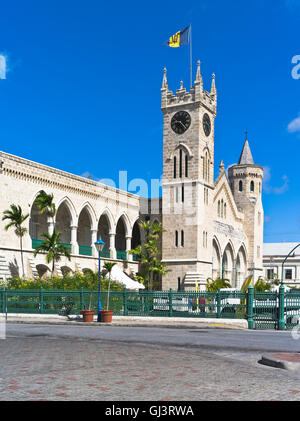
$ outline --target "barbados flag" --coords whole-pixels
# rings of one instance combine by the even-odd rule
[[[184,45],[189,44],[190,40],[190,25],[181,31],[179,31],[170,37],[169,40],[164,43],[165,46],[167,46],[175,48],[180,47]]]

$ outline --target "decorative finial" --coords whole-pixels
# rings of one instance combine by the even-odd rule
[[[197,63],[197,71],[196,75],[195,84],[199,83],[202,84],[202,78],[200,68],[200,60],[198,60]]]
[[[219,167],[219,175],[220,175],[225,172],[225,168],[223,160],[222,159]]]
[[[183,89],[183,81],[181,79],[180,84],[180,89]]]
[[[168,89],[167,76],[167,70],[168,69],[164,68],[164,74],[163,78],[162,89]]]
[[[248,138],[248,132],[246,128],[245,135],[245,140],[249,139]]]
[[[211,94],[215,94],[217,93],[215,83],[215,73],[213,73],[212,76],[212,81],[211,90]]]

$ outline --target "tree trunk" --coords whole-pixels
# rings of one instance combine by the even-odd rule
[[[20,237],[20,243],[21,257],[22,271],[22,275],[23,279],[25,278],[24,267],[23,254],[22,241],[22,237]]]

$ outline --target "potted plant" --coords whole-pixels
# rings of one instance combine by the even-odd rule
[[[108,272],[109,276],[108,291],[107,295],[107,299],[106,310],[100,310],[101,320],[101,322],[105,323],[109,323],[112,321],[113,311],[114,310],[109,310],[109,296],[110,292],[111,276],[111,272],[114,265],[116,265],[116,262],[104,262],[104,269]]]
[[[91,270],[89,274],[91,276],[92,280],[90,287],[90,293],[88,309],[82,309],[81,311],[83,318],[83,322],[93,322],[94,320],[94,310],[91,309],[92,304],[92,300],[93,288],[92,290],[94,278],[94,274]]]

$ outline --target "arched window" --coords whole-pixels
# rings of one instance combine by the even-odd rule
[[[175,234],[175,247],[178,247],[178,232],[176,229]]]
[[[224,207],[223,202],[223,198],[221,201],[221,216],[223,219],[223,205]]]
[[[180,149],[179,154],[179,176],[181,179],[182,175],[182,167],[183,161],[182,163],[183,159],[182,161],[183,156],[182,149]]]
[[[243,190],[243,183],[240,179],[239,184],[239,191],[242,192]]]
[[[185,177],[188,177],[188,156],[189,155],[185,154]]]
[[[226,202],[224,205],[224,218],[226,218]]]
[[[177,163],[177,159],[175,155],[174,157],[173,170],[173,177],[176,178],[177,174],[176,167]]]
[[[252,180],[250,184],[250,192],[254,192],[254,181]]]
[[[184,247],[184,232],[182,229],[181,234],[181,246]]]

